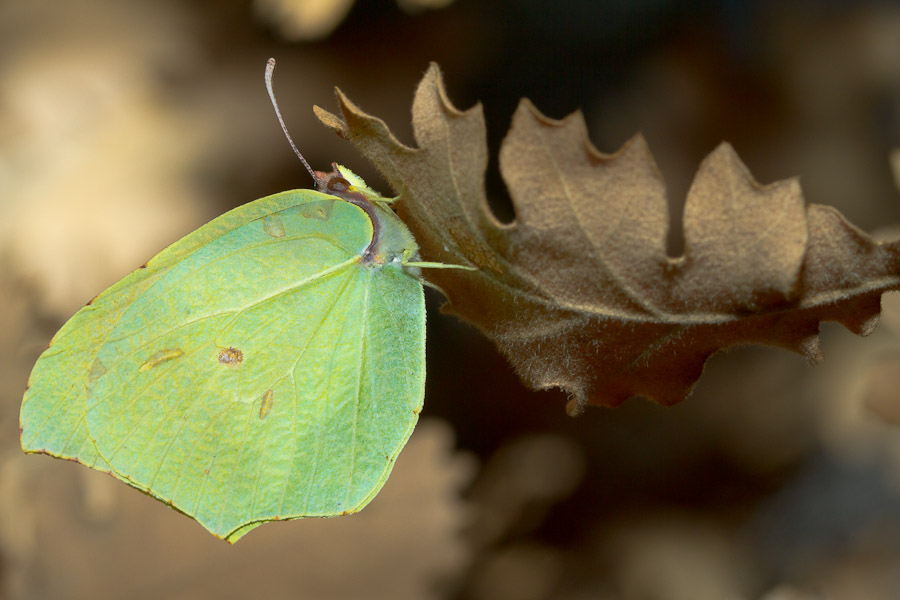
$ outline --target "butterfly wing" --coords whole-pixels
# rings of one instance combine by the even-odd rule
[[[289,192],[261,199],[223,215],[171,245],[145,264],[97,296],[69,320],[53,338],[47,350],[41,355],[30,376],[20,415],[21,438],[23,449],[28,452],[42,452],[61,458],[75,460],[98,470],[111,471],[111,467],[97,452],[86,428],[84,401],[86,388],[92,379],[102,375],[102,364],[94,362],[98,353],[118,321],[134,301],[175,265],[212,241],[239,227],[305,200]]]
[[[368,266],[358,261],[372,237],[372,223],[361,209],[330,196],[302,190],[264,198],[225,215],[172,246],[84,308],[60,332],[35,367],[22,409],[23,447],[81,461],[113,474],[188,514],[218,536],[234,541],[256,524],[270,520],[343,514],[361,509],[379,490],[416,422],[424,390],[424,303],[421,284],[394,266]]]

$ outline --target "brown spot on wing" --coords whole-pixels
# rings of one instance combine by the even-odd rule
[[[259,414],[259,419],[265,419],[271,410],[273,402],[273,390],[269,389],[263,394],[260,407]]]
[[[271,214],[266,216],[263,220],[263,228],[266,234],[274,238],[279,238],[284,237],[285,233],[284,225],[281,219],[275,214]]]
[[[218,363],[234,368],[238,368],[242,363],[244,358],[243,352],[237,348],[233,347],[228,347],[220,350],[218,357]]]
[[[179,348],[162,349],[150,356],[145,363],[141,365],[138,370],[141,372],[147,371],[161,364],[178,358],[184,354],[183,350]]]
[[[95,382],[107,372],[106,368],[102,361],[96,357],[92,364],[88,374],[88,381],[91,383]]]
[[[332,201],[321,201],[300,206],[301,215],[305,218],[324,221],[329,219],[333,210],[334,202]]]

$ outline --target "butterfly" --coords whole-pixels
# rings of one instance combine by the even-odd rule
[[[425,374],[425,309],[421,268],[458,267],[420,261],[414,237],[382,196],[346,168],[333,163],[331,172],[312,171],[286,131],[272,91],[273,58],[266,68],[266,84],[277,115],[292,147],[315,178],[316,190],[292,190],[261,198],[224,214],[176,242],[92,300],[64,324],[34,365],[20,411],[22,449],[72,460],[110,474],[196,520],[211,533],[233,543],[256,526],[269,521],[342,515],[359,511],[379,492],[412,432],[423,405]]]

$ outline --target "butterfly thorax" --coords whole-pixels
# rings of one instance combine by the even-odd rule
[[[406,264],[419,260],[418,247],[411,232],[390,207],[377,202],[374,206],[378,218],[376,226],[380,228],[380,234],[377,246],[373,250],[372,260],[375,264],[386,265],[393,265],[407,269]]]

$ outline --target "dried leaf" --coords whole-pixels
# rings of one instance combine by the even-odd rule
[[[500,152],[500,170],[517,210],[514,223],[500,224],[487,207],[484,191],[487,156],[484,121],[480,105],[461,113],[448,101],[437,65],[432,65],[418,88],[412,109],[416,149],[401,144],[380,120],[363,112],[338,91],[342,118],[316,107],[321,121],[354,144],[400,192],[400,213],[414,233],[426,260],[478,266],[478,271],[443,270],[426,273],[431,281],[448,292],[448,311],[474,324],[499,346],[528,385],[540,389],[560,386],[574,396],[569,411],[577,414],[587,403],[614,406],[637,394],[667,405],[682,401],[700,375],[706,359],[717,350],[739,344],[770,344],[794,350],[813,362],[821,358],[817,334],[821,320],[838,321],[856,334],[867,335],[877,323],[882,292],[900,287],[900,242],[876,243],[829,207],[805,204],[796,179],[763,186],[755,181],[730,146],[724,143],[702,162],[689,191],[684,216],[685,256],[672,258],[665,253],[669,222],[664,184],[643,137],[636,136],[613,155],[600,154],[590,143],[582,116],[576,113],[559,122],[543,116],[525,99],[521,102]]]

